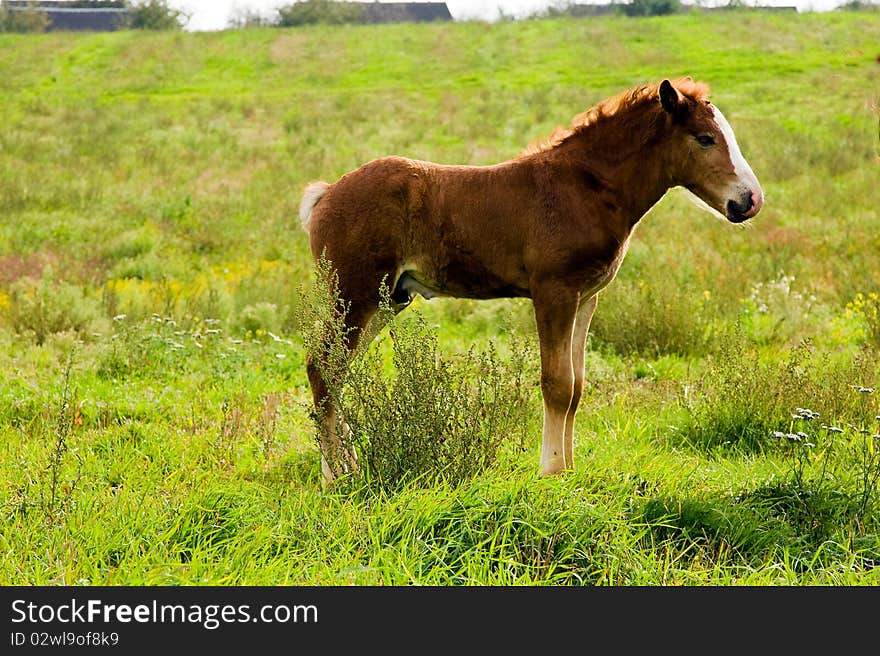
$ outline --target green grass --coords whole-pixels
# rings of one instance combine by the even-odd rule
[[[878,386],[880,247],[878,113],[880,98],[880,17],[869,13],[780,14],[748,12],[646,19],[606,18],[517,22],[261,29],[208,33],[0,35],[0,542],[0,584],[303,584],[874,585],[880,556],[879,443],[880,392],[857,391]],[[312,266],[296,212],[305,182],[336,177],[374,157],[397,154],[441,162],[483,164],[502,161],[606,96],[637,84],[681,74],[708,81],[766,192],[766,206],[749,230],[721,224],[672,192],[642,222],[617,280],[601,295],[587,357],[588,380],[576,431],[576,472],[552,479],[537,478],[541,409],[536,362],[525,361],[525,449],[511,436],[478,474],[453,481],[414,478],[394,489],[322,489],[299,322]],[[513,339],[536,340],[528,301],[436,301],[415,303],[457,383],[476,373],[468,348],[510,358]],[[386,337],[368,355],[392,377],[393,345]],[[793,418],[799,407],[820,413],[816,420]]]

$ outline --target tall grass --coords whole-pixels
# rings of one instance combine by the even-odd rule
[[[877,170],[878,16],[839,12],[830,14],[696,14],[653,19],[594,18],[514,22],[230,31],[221,33],[0,35],[0,551],[0,584],[406,584],[475,585],[876,584],[879,579],[877,300],[880,264]],[[513,157],[527,144],[613,92],[678,74],[707,80],[765,190],[767,204],[749,229],[712,221],[674,191],[641,220],[618,278],[601,294],[587,359],[587,382],[575,429],[575,472],[552,480],[537,478],[541,415],[534,321],[529,300],[416,302],[345,368],[347,386],[336,391],[358,451],[363,474],[324,489],[305,363],[315,324],[301,321],[311,302],[300,290],[314,269],[296,217],[300,191],[310,179],[333,179],[376,156],[396,154],[446,163],[489,164]]]

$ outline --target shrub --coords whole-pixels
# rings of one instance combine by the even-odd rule
[[[44,32],[48,26],[48,17],[45,11],[41,11],[35,7],[29,7],[23,10],[12,10],[5,1],[0,4],[0,33],[5,32],[17,32],[21,33],[36,32]]]
[[[11,286],[8,310],[8,319],[11,326],[17,333],[31,336],[37,344],[42,344],[49,335],[69,330],[82,334],[92,321],[98,317],[101,305],[97,300],[86,295],[81,288],[63,281],[54,281],[51,268],[46,267],[40,280],[28,277],[22,278]]]
[[[678,439],[703,449],[730,446],[752,451],[761,451],[769,443],[771,432],[784,429],[789,424],[791,400],[809,396],[811,382],[807,375],[807,365],[810,355],[809,345],[805,343],[790,351],[786,361],[769,363],[762,362],[758,351],[743,338],[742,329],[739,325],[734,332],[722,339],[718,352],[709,362],[707,370],[693,390],[689,391],[684,400],[684,404],[689,414],[688,420],[677,433]]]
[[[234,7],[228,22],[228,27],[234,29],[241,29],[267,27],[274,26],[274,21],[270,18],[265,16],[255,9]]]
[[[417,311],[411,310],[408,317],[395,320],[388,333],[350,362],[345,345],[348,335],[343,323],[344,307],[335,295],[335,281],[326,264],[319,264],[316,284],[300,303],[301,329],[306,349],[328,383],[331,399],[339,410],[336,430],[347,453],[358,453],[359,475],[350,477],[351,482],[362,481],[373,490],[392,490],[418,478],[429,483],[440,478],[455,486],[493,465],[504,441],[516,439],[522,447],[527,429],[530,389],[525,380],[534,355],[522,344],[515,345],[510,356],[502,358],[491,343],[485,351],[469,350],[466,354],[448,357],[440,353],[438,334]],[[392,318],[387,288],[379,320],[384,323]],[[323,413],[314,413],[319,435],[326,430]],[[341,463],[330,463],[341,474]]]
[[[279,332],[280,321],[276,304],[267,302],[258,302],[254,304],[245,306],[239,313],[236,322],[236,328],[244,334],[250,333],[255,336],[259,331],[268,332]]]
[[[722,339],[718,352],[711,358],[698,383],[688,390],[683,402],[688,414],[687,420],[676,430],[676,440],[705,449],[728,446],[753,451],[779,448],[778,435],[796,434],[805,408],[823,421],[862,422],[865,411],[859,394],[853,394],[854,389],[870,389],[875,385],[878,369],[875,356],[868,349],[837,361],[816,351],[808,339],[771,361],[764,361],[755,345],[744,337],[741,325]]]
[[[189,15],[183,11],[169,6],[167,0],[140,0],[129,4],[129,19],[128,26],[133,29],[158,30],[181,30],[189,19]]]
[[[865,330],[865,334],[868,344],[876,348],[880,346],[880,295],[875,292],[871,292],[866,295],[859,292],[852,301],[847,303],[845,317],[848,319],[853,317],[857,317],[863,322]]]
[[[814,295],[800,292],[794,288],[795,276],[780,272],[777,277],[766,282],[758,282],[753,285],[749,297],[742,302],[743,313],[741,317],[747,336],[756,343],[763,344],[794,339],[808,330],[810,326],[815,324],[815,316],[817,300]]]
[[[364,8],[354,3],[346,3],[329,0],[303,0],[303,1],[277,8],[278,15],[277,24],[281,27],[290,27],[311,24],[342,24],[362,22],[364,15]]]
[[[630,2],[619,5],[621,10],[626,16],[646,16],[667,15],[677,13],[681,7],[679,0],[633,0]]]
[[[636,354],[652,357],[670,354],[687,355],[698,355],[710,350],[714,337],[715,308],[709,296],[694,289],[692,285],[680,285],[672,278],[658,277],[637,280],[619,279],[600,293],[599,303],[591,325],[591,335],[599,344],[611,348],[620,355]]]
[[[836,11],[853,11],[876,12],[880,11],[880,6],[875,1],[867,0],[848,0],[837,7]]]

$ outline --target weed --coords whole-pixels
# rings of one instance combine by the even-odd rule
[[[849,318],[857,317],[861,319],[865,328],[865,335],[867,343],[876,348],[880,348],[880,296],[877,292],[872,292],[865,294],[858,292],[853,300],[848,302],[846,306],[846,317]]]
[[[771,434],[783,443],[783,452],[786,463],[786,473],[783,484],[789,492],[794,503],[789,510],[795,524],[812,526],[815,539],[826,537],[827,528],[816,534],[817,519],[830,514],[850,517],[855,525],[855,534],[864,536],[866,523],[873,517],[872,507],[877,495],[877,483],[880,478],[880,433],[878,426],[880,421],[870,404],[865,404],[863,418],[858,424],[836,421],[820,424],[820,414],[808,408],[795,408],[787,431],[775,431]],[[873,393],[870,388],[855,386],[850,393],[864,397]],[[822,500],[835,502],[836,510],[817,508]],[[840,489],[842,482],[847,482],[845,495]]]
[[[502,358],[492,343],[483,351],[472,348],[466,354],[449,357],[441,354],[438,334],[417,311],[393,321],[386,339],[382,337],[349,363],[343,313],[331,309],[343,307],[333,292],[335,284],[327,262],[319,262],[315,290],[306,293],[308,299],[302,305],[313,309],[302,321],[304,340],[329,387],[331,400],[338,409],[336,430],[349,454],[358,453],[361,476],[368,486],[389,491],[420,477],[429,485],[438,478],[457,485],[493,465],[502,442],[510,440],[523,445],[530,395],[524,378],[535,358],[523,344],[514,345],[510,357]],[[379,323],[389,322],[393,318],[388,289],[383,289]],[[316,415],[318,432],[327,430],[322,412]],[[386,363],[385,354],[390,353],[390,363]]]
[[[769,432],[781,428],[780,424],[787,419],[787,406],[792,394],[804,392],[810,388],[806,364],[810,356],[809,343],[804,343],[789,352],[788,360],[778,364],[761,363],[757,350],[745,341],[741,327],[737,329],[723,339],[717,354],[711,359],[705,373],[696,389],[683,400],[690,419],[674,433],[676,440],[706,449],[729,447],[752,451],[764,450]]]
[[[278,417],[282,400],[282,396],[277,393],[269,393],[264,398],[255,420],[256,424],[256,432],[264,459],[268,462],[275,452],[278,445],[276,432],[277,432]]]
[[[41,344],[52,334],[72,329],[81,335],[86,334],[89,326],[98,316],[99,304],[85,293],[82,287],[54,279],[54,273],[52,267],[45,267],[41,279],[22,278],[11,286],[8,310],[9,323],[16,332],[29,335],[37,344]]]
[[[814,295],[804,293],[794,289],[795,277],[781,272],[778,276],[767,282],[759,282],[754,284],[748,297],[743,301],[742,322],[745,333],[751,341],[757,344],[776,343],[794,339],[810,324],[811,316],[817,300]]]
[[[639,354],[648,357],[655,357],[667,354],[700,355],[710,350],[714,339],[714,311],[710,296],[690,285],[679,285],[675,279],[658,272],[656,277],[632,280],[627,277],[620,278],[602,292],[590,332],[600,346],[610,347],[617,353],[623,355]]]
[[[219,326],[219,320],[187,317],[188,327],[184,327],[171,317],[155,314],[148,319],[131,320],[124,314],[113,317],[112,332],[109,339],[109,347],[100,353],[97,371],[100,376],[109,379],[122,379],[152,371],[163,376],[170,376],[187,368],[194,353],[207,351],[211,355],[222,361],[226,356],[221,347],[223,330]]]
[[[236,327],[244,334],[255,334],[259,331],[270,331],[279,332],[280,322],[277,307],[274,303],[264,302],[260,302],[254,305],[247,305],[239,312]]]
[[[69,506],[77,496],[77,488],[82,476],[83,460],[70,443],[76,427],[82,423],[81,406],[77,401],[76,392],[72,384],[72,370],[75,354],[70,354],[62,375],[60,396],[55,409],[51,431],[52,443],[47,455],[45,463],[40,469],[41,474],[34,479],[28,476],[26,483],[18,491],[18,510],[26,516],[30,507],[39,508],[47,522],[54,523],[64,516]],[[71,474],[68,456],[72,456],[76,463],[76,472]],[[35,501],[30,491],[31,483],[37,486]]]
[[[245,407],[245,398],[240,396],[234,400],[226,399],[222,402],[221,410],[222,414],[219,433],[211,443],[218,465],[222,469],[229,469],[234,464],[235,450],[237,443],[244,437],[248,422]]]

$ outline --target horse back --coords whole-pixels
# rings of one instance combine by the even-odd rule
[[[310,224],[310,238],[313,257],[318,258],[323,252],[332,261],[358,254],[370,254],[376,257],[392,257],[405,247],[408,218],[418,210],[423,184],[414,161],[399,157],[384,157],[367,163],[343,176],[328,187],[320,201],[314,209]]]
[[[328,188],[314,208],[310,223],[311,248],[315,258],[325,254],[339,271],[369,279],[369,285],[387,275],[391,284],[406,271],[421,287],[437,295],[477,298],[529,295],[534,277],[560,276],[583,280],[585,287],[595,287],[613,264],[625,238],[616,236],[593,219],[598,213],[595,203],[583,195],[583,184],[563,168],[539,165],[540,159],[515,160],[492,166],[444,165],[392,156],[376,159],[346,174]]]

